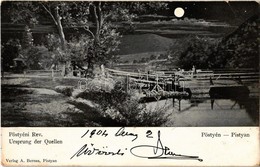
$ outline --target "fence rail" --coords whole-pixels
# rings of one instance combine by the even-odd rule
[[[158,78],[160,83],[161,81],[165,82],[169,82],[173,80],[184,81],[196,81],[221,80],[235,80],[241,82],[255,82],[259,81],[259,72],[254,72],[251,70],[238,70],[235,73],[233,69],[231,73],[229,73],[229,70],[225,71],[223,70],[218,70],[223,72],[221,73],[212,73],[214,72],[209,70],[199,71],[195,74],[191,71],[160,71],[152,73],[136,72],[130,72],[112,69],[106,68],[105,70],[109,77],[110,76],[114,76],[129,77],[137,79],[136,82],[145,83],[155,83],[157,78]],[[29,76],[36,77],[62,77],[61,72],[61,70],[27,70],[24,72],[24,76],[31,77]],[[82,70],[73,70],[72,73],[76,73],[76,76],[71,76],[74,78],[81,78],[85,77]]]
[[[209,80],[210,78],[213,80],[226,80],[231,79],[229,80],[240,79],[259,79],[259,72],[246,72],[226,73],[218,73],[216,74],[211,71],[200,71],[199,73],[195,74],[193,72],[189,71],[179,72],[181,71],[173,71],[161,73],[162,74],[158,73],[154,74],[142,73],[129,72],[111,69],[105,69],[112,75],[121,76],[140,77],[149,79],[150,78],[154,78],[157,76],[159,76],[159,78],[168,79],[166,78],[170,79],[174,77],[175,76],[179,76],[179,77],[181,81],[196,80]]]

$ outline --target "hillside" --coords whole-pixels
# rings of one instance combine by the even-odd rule
[[[168,38],[153,34],[142,34],[140,35],[126,35],[121,38],[121,43],[119,46],[119,51],[115,54],[120,55],[125,55],[141,53],[152,52],[160,52],[167,51],[173,43],[174,41],[174,39],[172,39]]]
[[[179,53],[174,60],[179,67],[186,69],[190,69],[193,65],[199,68],[209,69],[216,68],[228,68],[232,69],[247,68],[252,68],[259,69],[258,35],[258,16],[256,15],[251,17],[242,24],[235,30],[231,33],[225,37],[221,39],[216,41],[215,39],[210,42],[211,40],[207,38],[191,38],[178,43],[182,46],[176,48],[180,49]]]
[[[226,65],[227,67],[240,68],[259,68],[259,61],[258,40],[258,15],[253,15],[255,16],[250,17],[247,21],[240,25],[234,32],[230,34],[222,40],[218,48],[217,54],[225,60],[227,64]]]

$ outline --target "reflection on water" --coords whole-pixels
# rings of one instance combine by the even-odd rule
[[[179,102],[176,98],[173,106],[173,99],[162,100],[158,102],[148,103],[148,107],[161,106],[165,106],[165,105],[169,107],[168,112],[172,113],[169,123],[165,126],[182,126],[187,127],[192,126],[190,127],[203,126],[258,126],[259,116],[259,103],[258,98],[248,98],[239,100],[229,99],[213,99],[209,98],[193,98],[185,100],[181,100],[179,107]]]

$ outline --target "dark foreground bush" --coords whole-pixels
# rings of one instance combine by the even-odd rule
[[[89,100],[97,104],[96,108],[95,108],[97,112],[105,117],[117,122],[121,126],[161,126],[167,122],[170,115],[165,113],[167,108],[163,107],[152,109],[147,109],[146,104],[139,104],[139,99],[126,93],[122,91],[116,90],[113,89],[111,92],[100,91],[94,92],[83,92],[76,96],[87,100]],[[73,104],[77,107],[77,105]]]
[[[56,86],[55,89],[56,92],[61,93],[67,96],[71,96],[73,91],[73,86]]]
[[[171,114],[166,114],[166,107],[159,107],[152,109],[147,109],[146,105],[145,104],[141,104],[138,102],[139,100],[134,98],[131,98],[127,99],[123,102],[117,105],[116,107],[118,111],[123,117],[123,119],[121,119],[121,122],[124,122],[126,126],[160,126],[166,123],[167,122],[170,115]]]

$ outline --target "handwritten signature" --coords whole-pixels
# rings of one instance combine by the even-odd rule
[[[95,148],[94,144],[93,143],[89,144],[91,145],[85,144],[69,159],[73,159],[75,156],[78,157],[84,155],[89,155],[87,156],[96,155],[102,155],[119,156],[123,156],[124,154],[121,149],[119,149],[116,151],[108,151],[106,146],[106,148],[103,147],[102,149],[98,148]]]
[[[161,140],[161,133],[159,129],[158,134],[158,136],[156,145],[139,145],[135,146],[130,149],[130,153],[136,157],[140,158],[155,159],[165,159],[186,160],[197,160],[201,162],[204,160],[198,157],[200,156],[198,156],[184,155],[175,153],[168,147],[163,145],[162,141]],[[69,159],[73,159],[75,157],[86,156],[97,155],[116,156],[120,156],[120,157],[125,155],[125,151],[129,149],[128,148],[120,149],[114,149],[113,147],[113,152],[108,146],[98,147],[92,143],[90,144],[85,144]],[[133,137],[132,142],[138,138],[138,134],[126,131],[124,127],[122,127],[115,133],[115,137]],[[98,130],[94,129],[95,130],[85,132],[83,136],[80,137],[82,138],[88,134],[91,139],[93,135],[97,135],[105,137],[109,136],[108,135],[107,131]],[[149,138],[153,138],[152,133],[149,129],[146,133],[146,137]]]
[[[167,146],[163,146],[162,142],[160,138],[160,131],[158,131],[158,138],[156,146],[152,145],[141,145],[135,146],[130,149],[131,154],[135,156],[140,158],[157,159],[167,159],[186,160],[197,160],[201,162],[204,160],[198,157],[200,156],[193,156],[187,155],[177,154],[171,151]],[[151,155],[148,155],[149,154]]]

